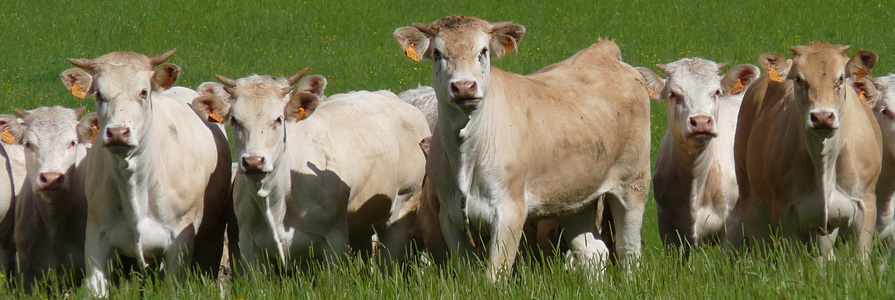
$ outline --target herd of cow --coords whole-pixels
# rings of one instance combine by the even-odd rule
[[[726,64],[693,57],[658,66],[663,76],[623,63],[618,45],[604,39],[566,59],[525,77],[492,67],[489,61],[515,50],[526,29],[511,22],[492,23],[471,17],[452,16],[431,23],[399,28],[393,34],[409,58],[432,60],[434,85],[400,93],[359,91],[325,97],[326,78],[301,71],[290,77],[250,76],[236,80],[221,76],[194,89],[173,86],[182,69],[167,62],[174,50],[155,56],[116,51],[93,59],[68,59],[76,67],[63,72],[60,79],[75,97],[95,97],[95,113],[58,107],[43,107],[0,116],[3,167],[0,177],[0,267],[28,289],[43,271],[66,268],[95,296],[105,296],[118,258],[140,269],[154,264],[176,280],[192,270],[214,273],[232,257],[237,271],[249,265],[300,271],[315,262],[332,260],[351,253],[381,259],[386,267],[403,261],[411,244],[419,244],[437,264],[450,257],[487,259],[487,276],[498,281],[512,269],[524,231],[542,245],[559,245],[571,265],[599,273],[606,261],[616,258],[622,266],[636,265],[641,246],[641,224],[650,186],[650,97],[666,102],[668,129],[660,147],[653,179],[660,233],[667,244],[691,248],[714,243],[736,247],[764,243],[776,234],[807,243],[829,258],[837,235],[854,238],[866,258],[874,237],[895,242],[892,201],[895,190],[895,76],[875,78],[868,75],[878,57],[867,50],[845,57],[848,47],[819,42],[792,47],[792,60],[774,52],[758,59],[766,74],[746,63],[719,75]],[[233,133],[229,142],[223,126],[228,123]],[[231,162],[230,143],[238,161]]]

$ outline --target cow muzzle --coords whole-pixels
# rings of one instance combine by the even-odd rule
[[[690,135],[694,137],[701,137],[708,138],[717,136],[717,132],[715,129],[714,117],[707,115],[698,115],[692,116],[688,118],[688,127],[690,130]]]
[[[122,154],[126,153],[134,147],[131,144],[131,130],[126,126],[107,126],[105,132],[106,142],[104,146],[111,152],[117,154]]]
[[[41,172],[38,179],[40,190],[49,191],[54,190],[58,190],[62,188],[65,182],[65,175],[60,172]]]
[[[266,173],[265,168],[266,164],[266,160],[263,156],[255,155],[247,155],[242,157],[240,164],[243,167],[241,168],[244,174],[257,174]]]
[[[819,108],[817,109],[812,109],[808,114],[808,124],[809,129],[816,131],[831,131],[839,128],[839,121],[835,110],[827,108]]]
[[[462,80],[451,82],[450,89],[452,97],[455,103],[460,109],[467,110],[473,110],[477,108],[481,101],[481,97],[477,95],[478,91],[478,87],[476,81],[472,80]]]

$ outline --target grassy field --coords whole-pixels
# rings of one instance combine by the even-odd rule
[[[0,0],[0,113],[11,113],[12,108],[30,108],[47,105],[83,106],[93,111],[93,101],[80,100],[68,94],[57,75],[71,66],[65,57],[94,57],[121,49],[154,55],[175,47],[179,49],[170,62],[178,64],[185,70],[178,84],[193,88],[219,74],[236,79],[251,74],[290,75],[305,67],[329,80],[328,94],[363,89],[389,89],[396,92],[431,82],[430,62],[416,63],[406,58],[390,33],[395,29],[416,22],[428,22],[452,14],[474,15],[490,21],[513,21],[525,25],[528,31],[516,52],[494,62],[498,67],[519,73],[528,73],[572,55],[602,37],[616,40],[630,65],[651,67],[685,57],[698,56],[718,61],[755,64],[762,53],[775,51],[791,55],[788,47],[819,39],[853,46],[849,54],[860,48],[875,51],[881,58],[872,74],[883,75],[895,70],[895,46],[891,39],[895,34],[893,1],[694,1],[655,1],[633,0],[585,1],[437,1],[422,2],[374,1],[114,1],[40,1]],[[619,298],[685,298],[695,294],[702,298],[884,298],[895,283],[890,271],[878,267],[895,263],[884,251],[875,252],[867,265],[857,262],[846,248],[837,261],[820,265],[811,254],[758,256],[722,254],[716,247],[697,252],[683,265],[676,255],[668,255],[658,239],[654,204],[650,203],[644,219],[644,251],[641,266],[630,273],[610,267],[602,281],[589,281],[581,274],[564,270],[559,262],[542,265],[523,265],[508,284],[488,284],[478,271],[456,273],[413,263],[403,275],[385,278],[369,275],[366,264],[356,263],[285,277],[259,275],[253,278],[235,278],[225,289],[226,298],[267,299],[300,298],[561,298],[579,296]],[[211,298],[220,295],[218,283],[195,278],[172,289],[146,275],[120,284],[112,293],[123,298]],[[663,103],[653,103],[653,156],[666,126]],[[0,298],[23,297],[17,291],[1,286]],[[83,288],[54,296],[83,297]]]

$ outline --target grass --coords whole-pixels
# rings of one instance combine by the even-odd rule
[[[328,94],[363,89],[389,89],[396,92],[432,82],[429,62],[417,63],[405,58],[390,32],[414,22],[428,22],[452,14],[469,14],[493,21],[516,21],[529,29],[516,52],[494,62],[498,67],[519,73],[528,73],[572,55],[602,37],[616,40],[628,64],[648,67],[695,55],[717,61],[757,64],[759,55],[773,51],[790,55],[788,47],[817,39],[852,45],[851,54],[858,49],[874,50],[881,58],[872,74],[883,75],[893,71],[895,25],[889,24],[895,17],[891,1],[687,1],[654,1],[634,0],[584,1],[451,1],[409,2],[387,1],[171,1],[40,1],[0,0],[0,28],[4,34],[0,46],[0,113],[11,113],[12,109],[61,104],[70,108],[85,105],[92,111],[94,103],[71,97],[59,82],[58,74],[71,66],[65,57],[94,57],[120,49],[154,55],[175,47],[179,49],[171,60],[185,70],[177,84],[194,88],[217,73],[234,79],[251,74],[290,75],[305,67],[329,80]],[[610,268],[603,281],[589,282],[580,273],[563,270],[561,263],[520,267],[517,275],[507,284],[488,284],[478,271],[456,273],[412,263],[402,277],[385,278],[368,275],[360,262],[316,272],[314,276],[299,274],[287,277],[267,276],[234,279],[226,291],[227,298],[556,298],[574,296],[621,298],[682,298],[697,295],[701,298],[882,298],[895,279],[876,265],[894,265],[886,251],[876,251],[866,267],[847,254],[820,267],[810,254],[760,257],[749,254],[728,257],[715,247],[696,252],[685,264],[665,250],[658,238],[654,202],[650,202],[643,222],[644,250],[640,267],[630,273]],[[122,298],[211,298],[220,295],[217,283],[193,277],[175,291],[161,286],[149,276],[123,282],[113,293]],[[664,103],[652,102],[653,156],[666,126]],[[22,294],[0,285],[0,298],[20,298]],[[71,298],[83,297],[83,288],[70,293]]]

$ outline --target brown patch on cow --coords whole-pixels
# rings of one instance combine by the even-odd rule
[[[76,81],[71,88],[71,94],[81,99],[83,99],[86,97],[86,93],[84,89],[83,89]]]
[[[741,79],[737,79],[737,83],[731,88],[730,93],[733,94],[738,94],[744,91],[745,90],[745,86],[743,84]]]
[[[406,55],[413,60],[419,62],[420,60],[420,58],[414,47],[416,45],[412,43],[410,43],[406,51],[405,50],[405,55]]]
[[[2,134],[0,134],[0,140],[5,143],[8,144],[15,144],[15,138],[10,131],[9,127],[4,127],[2,131]]]
[[[774,65],[770,65],[770,68],[768,72],[769,79],[776,82],[782,82],[782,78],[780,74],[777,71],[775,66]]]

